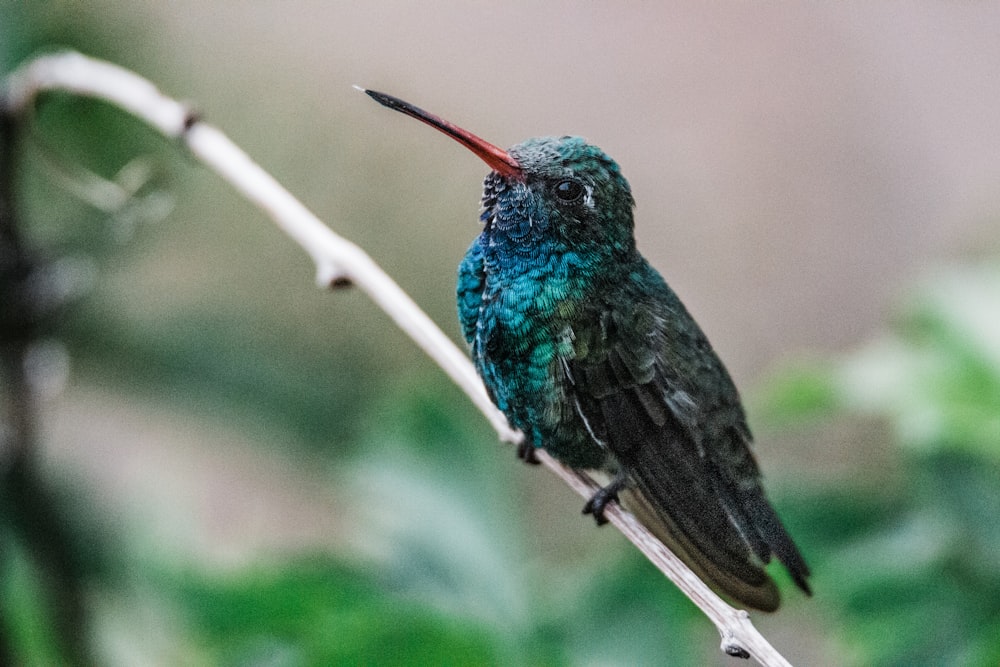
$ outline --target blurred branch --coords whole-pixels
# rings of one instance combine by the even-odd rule
[[[353,283],[367,293],[459,386],[487,418],[503,442],[518,443],[523,436],[509,426],[503,414],[492,404],[470,361],[393,280],[359,247],[334,233],[219,130],[201,121],[191,108],[162,94],[152,83],[121,67],[70,52],[39,57],[9,75],[0,102],[9,113],[29,113],[36,97],[43,91],[60,90],[104,100],[136,115],[168,137],[181,141],[189,151],[260,208],[310,255],[317,268],[317,283],[326,289]],[[722,649],[731,656],[754,657],[765,666],[781,666],[789,664],[751,624],[748,614],[725,603],[632,516],[615,505],[609,505],[605,516],[631,541],[713,621],[722,636]],[[570,470],[540,451],[540,461],[586,499],[601,487],[586,475]]]
[[[88,625],[83,578],[67,521],[40,469],[37,447],[37,408],[35,379],[28,369],[28,358],[46,323],[59,305],[47,297],[47,279],[42,263],[23,238],[18,215],[16,179],[21,133],[14,110],[0,104],[0,304],[0,385],[2,401],[0,408],[0,515],[23,546],[39,571],[44,600],[50,609],[62,657],[73,665],[91,665],[86,639]],[[15,645],[4,633],[10,629],[0,626],[0,664],[19,664]],[[4,550],[4,535],[0,533],[0,553]]]

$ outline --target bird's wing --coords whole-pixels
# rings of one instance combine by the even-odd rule
[[[763,568],[774,551],[804,589],[808,569],[765,497],[759,481],[759,473],[749,448],[749,437],[736,391],[703,335],[677,301],[678,310],[668,318],[658,316],[654,308],[641,305],[629,309],[609,305],[598,317],[600,326],[581,327],[574,334],[574,358],[566,360],[573,396],[589,432],[613,454],[630,481],[623,499],[645,525],[715,587],[739,602],[767,611],[778,608],[778,590]]]

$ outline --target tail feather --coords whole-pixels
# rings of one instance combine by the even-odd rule
[[[696,545],[670,517],[658,511],[648,497],[639,488],[630,488],[620,494],[623,506],[637,516],[641,523],[682,560],[706,583],[714,590],[740,604],[771,613],[780,606],[780,595],[776,585],[760,564],[744,561],[738,569],[728,564],[722,567],[708,552]]]
[[[813,595],[807,579],[811,572],[807,564],[771,505],[760,491],[744,494],[742,501],[753,525],[778,559],[787,569],[797,586],[808,595]]]

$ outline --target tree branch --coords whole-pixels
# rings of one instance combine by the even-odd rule
[[[151,82],[121,67],[71,52],[40,56],[9,75],[0,94],[0,103],[11,113],[29,113],[38,94],[57,89],[110,102],[143,120],[168,137],[182,141],[190,152],[261,209],[312,258],[317,270],[317,283],[326,289],[349,281],[365,291],[455,382],[487,418],[503,442],[518,443],[524,436],[510,427],[502,413],[493,405],[467,356],[428,318],[402,289],[359,247],[333,232],[219,130],[203,122],[190,108],[162,94]],[[631,515],[612,503],[604,515],[706,614],[722,635],[722,650],[732,656],[753,657],[766,667],[790,665],[751,624],[747,612],[730,607]],[[587,476],[567,468],[539,450],[540,461],[584,498],[590,498],[600,487]]]

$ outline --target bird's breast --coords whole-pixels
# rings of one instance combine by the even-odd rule
[[[559,338],[567,327],[571,327],[589,297],[587,286],[578,274],[572,270],[573,257],[551,256],[543,262],[522,262],[512,270],[487,271],[484,289],[480,333],[488,345],[514,351],[525,352],[534,346]]]

